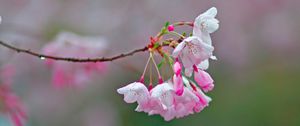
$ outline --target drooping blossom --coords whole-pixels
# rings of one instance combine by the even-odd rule
[[[212,46],[212,41],[210,35],[212,33],[216,31],[219,27],[219,20],[218,20],[215,18],[217,14],[217,9],[214,7],[212,7],[205,12],[201,14],[195,19],[194,24],[193,31],[193,35],[198,37],[202,39],[205,43]],[[199,64],[195,64],[199,66],[198,67],[204,70],[208,69],[209,65],[208,59],[203,61],[198,65]],[[210,58],[216,60],[216,58],[215,56],[211,56]]]
[[[149,97],[149,93],[147,87],[145,87],[145,85],[139,82],[134,82],[130,84],[117,90],[117,91],[119,94],[123,94],[124,96],[124,101],[128,103],[132,103],[137,102],[140,104],[142,104],[146,103]]]
[[[15,126],[24,126],[24,123],[27,119],[27,115],[23,106],[21,103],[20,99],[9,89],[9,86],[5,85],[0,85],[0,102],[1,106],[0,108],[0,112],[9,116],[11,120],[14,125]]]
[[[79,36],[75,34],[67,32],[63,32],[58,35],[54,41],[48,44],[43,48],[43,52],[48,55],[51,55],[65,57],[76,57],[80,58],[87,57],[96,57],[103,54],[105,50],[106,46],[106,40],[101,37],[89,37]],[[52,69],[52,83],[57,87],[73,86],[80,87],[84,84],[90,81],[93,76],[97,73],[104,71],[106,67],[104,63],[98,63],[100,62],[95,63],[91,62],[87,63],[74,63],[70,64],[70,63],[56,61],[49,59],[45,59],[45,63]]]
[[[199,37],[195,36],[192,36],[185,39],[179,44],[177,45],[172,54],[174,58],[180,57],[183,65],[185,68],[187,75],[188,76],[192,75],[190,74],[193,68],[193,65],[197,65],[199,64],[203,61],[207,59],[212,56],[212,53],[214,49],[214,47],[208,44],[203,42]]]

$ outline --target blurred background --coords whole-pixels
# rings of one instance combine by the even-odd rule
[[[196,16],[213,6],[219,8],[217,17],[220,21],[220,29],[212,35],[213,43],[218,60],[211,62],[209,72],[215,80],[215,90],[207,94],[213,99],[208,108],[199,113],[187,117],[166,122],[159,116],[149,116],[144,113],[139,113],[134,111],[136,104],[126,104],[123,100],[123,96],[117,94],[116,89],[137,80],[141,74],[148,56],[146,53],[140,53],[134,56],[108,63],[106,71],[100,74],[90,82],[86,84],[86,88],[78,90],[73,88],[55,89],[51,83],[51,71],[40,59],[24,54],[17,54],[0,46],[0,65],[9,64],[15,66],[16,72],[13,83],[13,90],[21,99],[26,107],[29,119],[25,126],[151,126],[155,125],[170,126],[192,125],[211,126],[233,126],[237,125],[248,126],[300,126],[300,55],[300,1],[294,0],[181,0],[0,0],[0,14],[4,20],[0,26],[0,40],[7,42],[19,47],[31,49],[40,52],[44,45],[55,39],[56,35],[63,31],[68,31],[84,36],[101,36],[107,40],[107,49],[104,55],[109,56],[142,47],[148,43],[150,36],[154,36],[167,21],[173,22],[178,21],[193,21]],[[10,121],[4,116],[0,116],[0,126],[11,126]],[[180,29],[188,32],[192,29]]]

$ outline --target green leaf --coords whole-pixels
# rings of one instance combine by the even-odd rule
[[[167,21],[165,24],[165,28],[167,28],[170,24],[171,23]]]

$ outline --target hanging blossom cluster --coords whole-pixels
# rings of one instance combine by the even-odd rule
[[[68,32],[63,32],[52,42],[44,46],[42,50],[43,54],[34,52],[29,49],[24,49],[18,48],[4,42],[0,41],[0,45],[20,53],[25,53],[39,58],[45,61],[48,66],[53,69],[52,76],[52,81],[54,85],[58,87],[73,86],[82,86],[81,84],[87,83],[94,74],[104,70],[106,65],[101,62],[111,61],[129,56],[139,52],[148,51],[150,54],[140,79],[139,80],[117,90],[118,93],[124,95],[124,101],[128,103],[133,103],[137,102],[138,105],[135,111],[148,113],[150,115],[161,115],[166,121],[187,116],[191,114],[198,113],[208,106],[212,99],[204,93],[212,91],[214,87],[214,81],[210,75],[206,71],[209,66],[209,59],[215,60],[217,59],[213,54],[214,49],[210,34],[215,32],[219,27],[219,22],[216,18],[217,12],[217,8],[213,7],[208,10],[197,17],[194,22],[178,22],[171,24],[168,21],[156,36],[150,38],[150,43],[145,47],[110,57],[103,57],[99,58],[106,46],[104,38],[95,37],[84,37]],[[0,94],[0,112],[9,115],[16,126],[22,126],[27,117],[22,104],[18,98],[10,89],[11,77],[10,70],[4,70],[4,74],[1,75]],[[174,28],[180,26],[192,26],[193,30],[191,34],[181,33],[176,32]],[[165,64],[168,65],[172,73],[168,74],[161,74],[161,66]],[[158,78],[153,78],[152,72],[153,64]],[[157,64],[154,56],[161,56],[161,62]],[[165,35],[173,35],[176,37],[166,38]],[[149,71],[149,80],[146,76],[147,71]],[[77,62],[72,65],[66,62]],[[158,81],[154,86],[154,79]],[[97,58],[86,58],[88,57],[99,57]],[[171,49],[165,48],[170,47]]]
[[[214,48],[212,45],[210,34],[216,31],[219,27],[219,21],[215,18],[217,14],[217,9],[213,7],[197,17],[192,24],[186,23],[172,24],[171,26],[168,22],[158,35],[154,37],[151,37],[151,41],[148,47],[150,54],[143,73],[139,81],[131,83],[128,85],[117,90],[118,93],[124,95],[124,102],[131,103],[137,102],[138,105],[135,111],[141,112],[145,112],[151,115],[159,114],[167,121],[177,118],[181,118],[190,114],[201,112],[205,107],[209,106],[209,103],[212,99],[204,93],[206,93],[213,90],[214,86],[214,82],[211,76],[205,71],[209,66],[209,59],[217,60],[213,53]],[[160,73],[160,68],[161,64],[157,65],[154,59],[154,53],[157,53],[161,55],[164,62],[168,61],[167,64],[171,66],[173,73],[171,76],[164,80]],[[146,86],[145,75],[148,65],[153,63],[157,72],[158,84],[153,87],[152,76],[152,72],[150,72],[149,86]],[[193,31],[191,35],[187,37],[186,33],[181,34],[174,31],[176,26],[180,25],[188,25],[193,26]],[[172,38],[170,39],[163,39],[162,35],[171,34],[180,37],[177,41]],[[171,53],[163,49],[164,45],[168,45],[174,48],[173,52]]]
[[[43,54],[54,55],[58,55],[68,57],[95,57],[103,54],[107,46],[106,40],[102,37],[86,36],[80,36],[73,33],[67,32],[61,32],[53,41],[48,44],[46,44],[42,50]],[[98,73],[102,73],[106,68],[106,64],[98,62],[76,63],[71,64],[67,62],[57,62],[52,59],[46,59],[45,57],[45,62],[52,70],[52,83],[55,87],[59,88],[66,87],[84,87],[83,83],[84,84],[90,82],[91,78]],[[41,59],[44,59],[42,56]]]

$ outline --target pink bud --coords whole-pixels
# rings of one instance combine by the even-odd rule
[[[173,25],[169,25],[168,27],[168,31],[171,31],[169,32],[174,31],[174,29],[175,29]]]
[[[199,70],[197,73],[195,70],[194,74],[194,78],[195,80],[198,84],[204,91],[205,92],[211,91],[214,87],[213,81],[214,82],[210,75],[206,72],[202,70]]]
[[[180,76],[174,75],[173,78],[175,93],[179,96],[181,96],[183,94],[184,88],[182,76]]]
[[[181,74],[181,65],[177,60],[174,64],[173,69],[174,72],[177,76]]]

